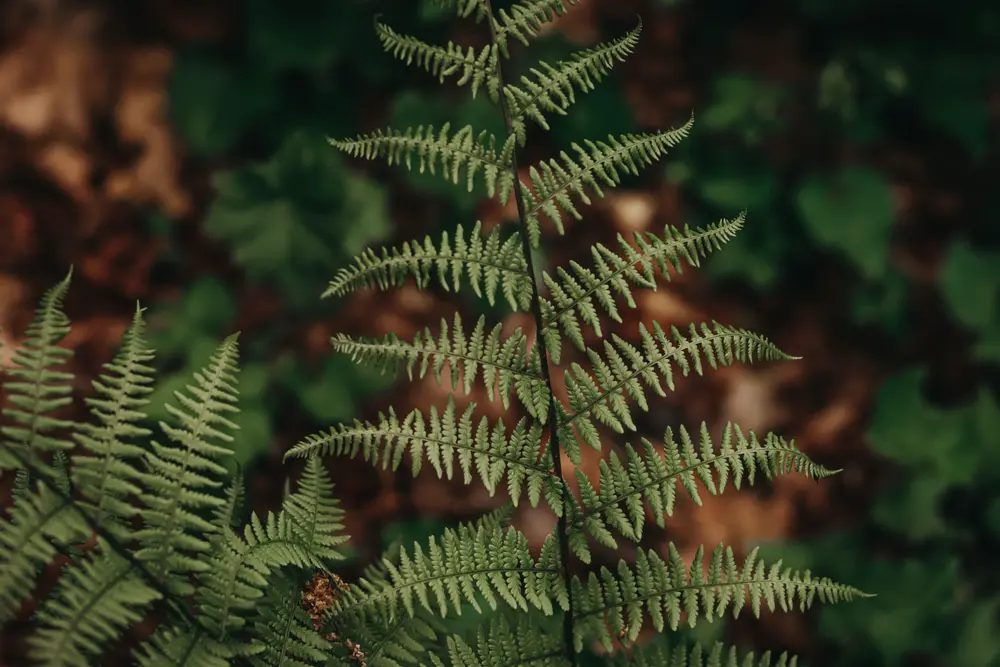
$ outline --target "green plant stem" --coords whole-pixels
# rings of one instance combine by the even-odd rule
[[[558,519],[557,530],[562,573],[567,594],[568,608],[563,615],[563,638],[566,657],[572,667],[579,666],[573,640],[573,606],[571,580],[569,569],[568,514],[571,504],[568,497],[569,489],[563,477],[561,465],[561,449],[558,436],[558,417],[548,355],[543,335],[544,324],[540,304],[540,292],[533,260],[526,219],[526,214],[519,174],[518,147],[515,142],[511,157],[511,170],[513,174],[513,194],[517,208],[522,249],[532,282],[531,309],[536,328],[535,344],[538,348],[542,376],[549,389],[548,417],[550,436],[549,443],[554,473],[561,483],[562,512]],[[511,140],[514,134],[510,110],[503,94],[504,82],[501,58],[497,52],[496,63],[496,74],[499,86],[499,104],[504,122],[507,140]],[[497,42],[496,24],[490,0],[484,0],[492,45],[496,48]]]

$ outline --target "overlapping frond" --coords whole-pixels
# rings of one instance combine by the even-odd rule
[[[330,567],[345,557],[338,547],[348,540],[342,521],[344,512],[333,492],[333,484],[327,471],[318,457],[310,457],[299,480],[297,490],[284,498],[282,510],[289,518],[295,540],[311,554],[313,558],[325,567]]]
[[[429,538],[426,550],[418,543],[412,546],[412,552],[402,549],[397,563],[386,561],[388,579],[370,580],[362,578],[339,598],[330,609],[333,622],[359,614],[377,612],[391,621],[400,612],[413,617],[418,607],[442,617],[461,613],[463,604],[470,603],[478,613],[482,613],[482,601],[495,610],[500,600],[511,608],[526,611],[532,608],[551,615],[557,606],[565,610],[568,605],[568,597],[558,567],[558,551],[554,537],[546,539],[537,561],[532,557],[525,536],[512,528],[460,526],[456,529],[445,529],[443,536]]]
[[[508,44],[510,37],[528,46],[530,38],[537,36],[543,25],[550,22],[557,17],[564,15],[581,0],[524,0],[513,5],[509,10],[498,9],[495,21],[495,41],[505,57],[509,55]]]
[[[414,63],[438,78],[439,83],[451,76],[458,76],[457,86],[470,85],[472,97],[476,96],[479,90],[484,84],[491,99],[495,102],[499,97],[499,81],[496,75],[497,48],[489,44],[478,51],[472,47],[462,47],[452,42],[444,46],[433,45],[408,35],[402,35],[382,23],[376,23],[376,33],[383,47],[388,53],[410,65]]]
[[[154,634],[139,647],[135,655],[137,664],[141,667],[228,667],[232,664],[232,658],[239,654],[235,648],[210,636],[201,627],[177,623],[179,624],[164,624],[158,627]],[[249,645],[238,648],[250,649]]]
[[[310,667],[316,664],[321,664],[330,656],[331,644],[314,628],[311,618],[301,605],[299,583],[287,574],[282,574],[269,580],[265,598],[259,606],[254,623],[256,642],[263,648],[249,658],[250,664],[260,667]]]
[[[154,370],[151,364],[154,355],[145,343],[143,311],[137,308],[130,326],[124,334],[122,347],[114,359],[104,366],[105,373],[92,383],[98,395],[85,399],[95,423],[82,423],[74,435],[77,440],[91,455],[74,457],[72,469],[72,478],[77,489],[82,493],[84,506],[94,524],[122,537],[128,530],[124,524],[140,511],[129,496],[139,495],[141,474],[139,463],[146,453],[144,448],[135,444],[134,439],[148,436],[151,432],[139,424],[145,417],[143,409],[148,403],[148,395],[152,390]]]
[[[32,490],[23,494],[9,510],[9,517],[0,523],[0,622],[9,620],[16,612],[21,601],[30,595],[36,584],[38,573],[49,564],[57,553],[57,546],[83,542],[90,537],[89,528],[83,518],[73,507],[72,499],[64,494],[58,494],[43,480],[37,480]]]
[[[692,372],[703,376],[705,361],[712,369],[737,363],[793,359],[763,336],[743,329],[725,326],[718,323],[690,325],[686,336],[671,325],[669,336],[655,320],[652,333],[640,323],[640,347],[636,346],[616,335],[610,340],[603,340],[603,355],[591,349],[586,350],[593,372],[593,376],[578,363],[573,363],[565,374],[570,411],[560,423],[560,440],[567,445],[574,441],[573,432],[594,449],[600,450],[599,436],[595,421],[606,425],[618,433],[636,430],[629,405],[629,398],[644,411],[648,410],[644,385],[660,396],[666,396],[661,381],[672,391],[674,387],[674,369],[675,365],[685,377]],[[577,448],[567,447],[570,456],[580,456]]]
[[[350,619],[340,618],[337,624],[337,633],[364,647],[365,659],[369,667],[401,667],[405,665],[426,665],[435,652],[443,649],[442,638],[449,636],[446,623],[435,613],[422,608],[416,609],[413,616],[398,614],[391,620],[377,609],[354,615]],[[483,529],[491,531],[508,525],[514,509],[510,503],[506,503],[468,523],[472,533]],[[368,566],[361,577],[371,582],[389,580],[390,572],[386,563],[395,562],[399,557],[401,544],[391,545],[382,555],[381,559]]]
[[[634,646],[629,652],[619,651],[604,658],[604,664],[610,667],[797,667],[798,663],[797,658],[787,653],[772,655],[771,651],[766,651],[759,656],[751,652],[739,653],[734,645],[727,648],[722,642],[715,642],[711,648],[704,648],[699,644],[688,646],[678,642],[674,643],[670,642],[665,634],[658,636],[646,644]]]
[[[526,120],[532,120],[545,130],[550,129],[544,113],[565,115],[568,109],[575,101],[577,91],[586,92],[593,90],[597,83],[609,73],[616,62],[622,62],[633,52],[638,42],[642,27],[641,20],[637,27],[622,37],[575,53],[568,60],[557,62],[554,66],[544,62],[529,70],[532,76],[522,76],[518,85],[508,83],[503,89],[510,112],[513,132],[522,146],[526,140]]]
[[[69,288],[72,271],[65,278],[46,292],[41,299],[34,318],[25,332],[25,339],[12,356],[13,366],[6,369],[7,379],[3,386],[6,402],[1,413],[9,422],[0,427],[0,469],[19,469],[24,461],[34,465],[43,465],[42,455],[72,449],[73,442],[59,435],[59,431],[72,426],[72,422],[55,416],[58,411],[72,402],[71,391],[72,373],[61,370],[72,355],[72,351],[57,345],[70,332],[70,323],[63,310],[63,302]]]
[[[153,574],[173,593],[185,596],[194,590],[188,580],[189,574],[203,571],[210,566],[199,555],[209,549],[209,537],[217,527],[203,516],[225,504],[225,500],[214,494],[228,470],[220,462],[233,452],[224,445],[234,439],[228,432],[238,428],[226,415],[238,411],[236,381],[238,347],[237,336],[233,334],[221,344],[203,369],[194,373],[194,383],[187,386],[188,393],[174,392],[179,407],[167,403],[166,408],[178,425],[159,423],[169,440],[167,444],[154,442],[146,460],[148,469],[141,492],[143,527],[135,536],[141,545],[135,557],[147,564]]]
[[[357,421],[349,425],[337,425],[326,432],[310,436],[287,451],[286,458],[314,455],[355,457],[360,453],[370,464],[397,469],[405,453],[409,452],[414,476],[421,470],[424,458],[430,463],[438,477],[452,479],[455,474],[456,460],[466,485],[473,481],[473,469],[492,496],[506,475],[508,491],[515,505],[525,485],[532,506],[536,506],[547,481],[554,481],[553,472],[536,461],[546,460],[542,442],[542,426],[536,423],[529,426],[527,419],[522,418],[509,433],[501,420],[491,424],[486,417],[480,418],[477,426],[474,415],[475,403],[471,404],[458,416],[454,400],[449,396],[446,406],[440,413],[433,405],[427,417],[417,408],[401,420],[391,408],[387,414],[380,414],[376,423]]]
[[[554,224],[559,234],[565,234],[563,214],[567,214],[578,220],[582,217],[576,207],[574,196],[586,205],[591,203],[588,189],[600,198],[604,196],[602,187],[614,187],[619,184],[623,173],[638,174],[639,170],[661,158],[667,151],[686,137],[693,125],[693,118],[680,127],[662,132],[611,136],[605,141],[584,140],[582,147],[579,143],[570,144],[575,158],[563,151],[558,157],[542,161],[528,170],[532,188],[523,192],[526,213],[525,223],[532,246],[537,247],[540,241],[540,220],[543,215]]]
[[[426,289],[435,278],[444,289],[458,291],[466,279],[476,295],[494,305],[498,288],[513,310],[529,310],[532,284],[519,236],[515,234],[503,241],[499,227],[483,235],[481,222],[477,221],[468,234],[461,225],[456,228],[453,241],[445,231],[438,245],[428,235],[423,242],[406,241],[396,248],[368,249],[355,258],[351,266],[339,270],[323,294],[324,298],[334,295],[341,296],[363,288],[376,288],[384,290],[401,285],[408,278],[413,278],[419,288]]]
[[[488,623],[481,625],[471,643],[460,635],[452,635],[447,639],[448,661],[434,655],[430,656],[432,664],[438,667],[564,667],[568,664],[556,616],[533,616],[519,615],[512,622],[506,615],[501,613],[490,619]]]
[[[613,529],[636,543],[641,539],[646,519],[646,503],[652,511],[653,518],[660,527],[664,527],[664,516],[673,516],[679,486],[698,506],[702,503],[698,486],[699,480],[710,495],[721,495],[730,482],[738,490],[745,481],[752,485],[759,473],[768,479],[794,471],[816,479],[828,476],[834,472],[814,462],[791,442],[769,432],[761,441],[752,431],[747,434],[731,423],[726,425],[718,446],[713,441],[704,422],[697,439],[682,425],[675,436],[672,427],[665,430],[662,455],[648,439],[642,438],[642,453],[626,444],[624,463],[614,451],[608,459],[599,462],[599,493],[579,467],[575,470],[580,490],[582,512],[575,517],[578,529],[583,529],[604,545],[614,548],[618,546],[609,529]]]
[[[65,569],[53,595],[48,597],[36,617],[39,627],[30,640],[32,658],[42,664],[55,667],[96,664],[100,655],[120,637],[125,629],[142,619],[149,606],[163,596],[147,583],[129,560],[113,551],[102,541],[94,555],[73,567]]]
[[[460,315],[456,312],[451,329],[442,317],[440,330],[436,336],[427,328],[416,334],[412,342],[403,341],[392,333],[381,339],[355,338],[339,333],[331,340],[335,350],[348,355],[357,363],[378,365],[391,368],[405,363],[409,377],[413,379],[415,371],[421,379],[430,371],[438,382],[442,384],[444,365],[449,366],[451,386],[469,394],[480,373],[490,401],[498,394],[505,408],[509,408],[509,396],[513,392],[532,417],[545,424],[550,393],[542,375],[537,348],[528,349],[528,339],[519,328],[507,337],[502,336],[503,325],[498,323],[487,333],[485,316],[480,317],[471,332],[465,332]]]
[[[468,191],[472,190],[479,173],[490,197],[499,196],[500,202],[506,202],[513,188],[513,175],[510,168],[514,139],[505,140],[498,153],[496,137],[483,130],[477,134],[470,125],[451,133],[450,123],[446,123],[438,129],[423,125],[403,130],[391,128],[376,131],[345,140],[330,139],[330,144],[351,156],[372,160],[382,158],[390,165],[401,164],[411,171],[416,160],[418,172],[440,173],[443,178],[457,185],[464,178]]]
[[[797,606],[804,611],[816,601],[829,604],[866,596],[858,589],[813,576],[808,570],[801,573],[782,568],[780,560],[769,567],[758,556],[755,548],[739,566],[731,548],[721,545],[715,548],[705,568],[704,548],[700,546],[689,570],[675,546],[670,542],[668,560],[664,561],[655,551],[638,550],[634,567],[620,560],[615,573],[603,566],[599,576],[591,571],[586,584],[575,576],[571,585],[574,598],[574,639],[577,651],[581,650],[584,641],[598,640],[609,652],[613,647],[613,634],[636,641],[647,613],[655,629],[661,633],[666,626],[675,631],[684,615],[690,627],[702,619],[722,618],[730,610],[735,619],[748,604],[756,617],[762,609],[789,611]]]
[[[697,267],[703,258],[732,239],[743,227],[746,216],[742,213],[735,218],[722,220],[700,228],[666,226],[662,238],[652,233],[635,233],[631,244],[622,233],[616,237],[622,252],[616,253],[599,242],[590,248],[594,264],[592,268],[571,261],[568,270],[562,267],[557,268],[554,276],[543,271],[542,279],[549,291],[549,297],[540,300],[544,328],[542,334],[554,363],[560,363],[562,333],[581,351],[586,348],[581,324],[589,325],[598,336],[603,336],[600,320],[602,312],[616,322],[622,322],[615,297],[620,296],[629,308],[636,308],[633,293],[635,288],[657,290],[656,271],[666,280],[671,280],[671,272],[682,273],[684,264]]]

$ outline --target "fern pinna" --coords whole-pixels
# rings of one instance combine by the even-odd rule
[[[407,339],[334,336],[333,348],[361,363],[407,367],[411,377],[430,375],[467,395],[477,383],[522,416],[513,424],[478,414],[476,404],[450,396],[444,405],[345,424],[306,438],[286,455],[306,458],[304,471],[277,511],[242,521],[242,482],[228,467],[237,427],[228,417],[238,410],[238,339],[230,336],[167,408],[169,420],[154,424],[145,416],[154,378],[142,310],[137,310],[118,354],[95,382],[86,424],[60,416],[72,399],[68,351],[59,345],[71,327],[62,309],[70,277],[47,292],[6,373],[0,471],[14,474],[14,500],[0,521],[0,623],[17,617],[43,569],[60,558],[66,562],[53,591],[39,603],[28,642],[30,658],[43,665],[100,665],[128,628],[156,618],[153,632],[134,636],[133,662],[146,666],[287,665],[575,666],[585,652],[592,664],[676,667],[792,665],[794,657],[744,654],[724,645],[684,647],[666,631],[723,615],[846,600],[864,595],[856,589],[717,547],[687,562],[671,543],[665,553],[637,547],[634,560],[597,568],[590,545],[616,548],[620,539],[640,542],[648,512],[661,527],[682,491],[692,498],[793,471],[817,478],[832,474],[774,433],[761,437],[730,424],[714,439],[706,426],[666,431],[661,445],[643,438],[602,460],[596,485],[576,467],[574,489],[562,471],[561,454],[578,466],[583,444],[600,451],[608,433],[636,432],[635,409],[648,410],[648,394],[674,390],[674,378],[723,365],[790,358],[762,336],[714,322],[666,329],[655,323],[626,338],[604,331],[640,289],[649,289],[722,246],[743,226],[743,215],[700,228],[618,237],[617,248],[594,245],[591,264],[538,271],[531,256],[546,230],[561,234],[582,203],[657,159],[690,132],[691,121],[675,130],[586,142],[529,168],[522,183],[519,158],[530,123],[546,129],[548,116],[563,113],[634,49],[642,28],[553,65],[543,63],[513,83],[502,75],[513,41],[528,44],[544,24],[569,10],[576,0],[527,0],[495,12],[487,0],[436,0],[487,27],[490,43],[481,49],[430,45],[378,23],[378,36],[388,53],[489,96],[504,113],[506,136],[444,126],[382,131],[332,144],[353,156],[388,160],[472,185],[478,181],[503,202],[514,196],[519,217],[516,232],[485,231],[479,222],[432,239],[364,253],[335,275],[324,296],[342,296],[363,288],[391,289],[407,280],[459,291],[466,282],[477,296],[532,314],[535,330],[510,332],[482,317],[471,325],[457,316]],[[407,455],[415,475],[428,463],[437,476],[505,490],[511,501],[481,518],[414,545],[395,545],[357,581],[347,583],[332,573],[341,557],[342,515],[321,456],[352,455],[396,469]],[[525,493],[530,506],[546,505],[558,518],[557,528],[536,553],[509,519]],[[552,382],[567,340],[576,349],[559,386]],[[477,629],[455,625],[461,613],[479,615]],[[656,631],[652,639],[638,637],[644,626]]]

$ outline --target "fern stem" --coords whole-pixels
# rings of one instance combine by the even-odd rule
[[[567,593],[568,607],[563,616],[563,639],[566,658],[572,667],[579,667],[574,646],[574,620],[571,578],[569,569],[568,518],[567,508],[571,507],[568,487],[564,479],[561,466],[561,449],[557,432],[558,418],[555,394],[547,349],[542,336],[544,325],[540,302],[539,280],[534,265],[527,221],[528,215],[525,208],[522,185],[519,174],[519,151],[515,141],[511,156],[510,168],[513,176],[513,193],[517,209],[521,243],[532,285],[531,309],[536,329],[535,345],[539,348],[539,357],[542,375],[549,389],[548,421],[550,432],[550,448],[554,474],[561,482],[562,509],[557,524],[558,538],[563,579]],[[507,99],[503,93],[504,85],[502,57],[498,54],[496,58],[496,75],[500,92],[498,101],[503,117],[507,142],[514,136],[513,122]],[[498,46],[497,25],[494,16],[491,0],[484,0],[492,45]]]

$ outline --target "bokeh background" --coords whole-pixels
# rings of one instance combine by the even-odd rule
[[[708,423],[716,433],[729,419],[759,432],[776,429],[840,475],[817,484],[794,476],[682,507],[650,546],[673,540],[689,558],[698,544],[726,542],[742,552],[761,545],[766,554],[879,594],[877,598],[844,606],[699,626],[697,638],[725,637],[746,647],[793,650],[820,667],[996,667],[1000,661],[1000,212],[1000,5],[993,0],[586,0],[513,64],[514,71],[621,34],[644,20],[639,51],[547,133],[533,136],[526,156],[535,160],[582,138],[674,126],[696,113],[695,131],[671,156],[590,208],[564,239],[549,239],[548,264],[586,257],[590,243],[612,241],[616,233],[710,222],[748,209],[746,231],[704,266],[641,298],[618,333],[634,332],[637,321],[679,324],[707,318],[756,329],[803,361],[732,368],[684,383],[642,419],[641,434],[656,440],[668,425]],[[75,324],[70,338],[80,392],[112,353],[138,301],[147,307],[163,378],[153,405],[185,382],[225,333],[242,330],[242,434],[238,450],[254,508],[271,508],[281,496],[283,450],[329,424],[443,403],[443,389],[362,370],[328,351],[333,331],[408,336],[458,310],[530,327],[530,322],[460,296],[411,288],[320,302],[318,296],[336,269],[365,247],[436,234],[459,223],[501,224],[512,212],[434,177],[344,160],[323,138],[444,120],[500,131],[496,110],[382,54],[371,30],[373,16],[427,39],[482,40],[475,26],[458,24],[424,0],[6,0],[0,4],[0,320],[6,342],[17,343],[42,292],[75,267],[67,310]],[[394,538],[418,539],[499,504],[482,489],[372,468],[359,460],[331,462],[353,538],[349,576]],[[23,664],[18,635],[34,605],[28,603],[21,623],[4,630],[2,665]],[[551,516],[522,507],[515,520],[537,543],[552,526]]]

